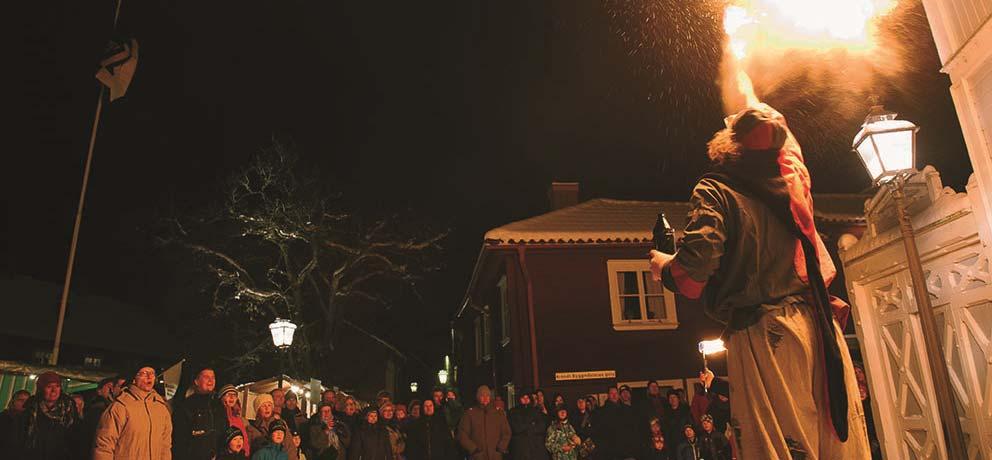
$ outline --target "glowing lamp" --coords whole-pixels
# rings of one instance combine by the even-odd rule
[[[418,386],[418,382],[414,382],[416,381],[410,383],[410,389],[411,393],[416,393],[419,385]]]
[[[295,331],[297,326],[289,320],[277,318],[269,327],[272,337],[274,345],[280,349],[286,349],[292,344]]]
[[[853,148],[863,163],[874,183],[879,184],[887,182],[901,174],[912,170],[915,164],[916,148],[916,133],[919,129],[914,123],[904,120],[896,120],[896,113],[886,111],[880,104],[872,107],[861,129],[853,140]]]
[[[438,380],[441,385],[445,385],[447,383],[448,379],[448,372],[444,369],[440,369],[437,374]]]
[[[719,339],[700,341],[698,345],[699,351],[704,357],[710,355],[726,351],[725,344],[723,340],[718,338]]]

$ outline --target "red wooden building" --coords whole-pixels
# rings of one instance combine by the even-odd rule
[[[697,302],[674,295],[650,278],[646,254],[652,247],[652,231],[659,212],[663,210],[680,237],[689,208],[688,202],[627,201],[598,198],[578,204],[578,184],[553,184],[551,212],[487,231],[464,301],[453,322],[453,380],[468,400],[480,383],[496,388],[512,405],[515,391],[523,386],[544,389],[548,398],[559,391],[570,400],[581,395],[605,393],[606,386],[625,383],[634,388],[644,387],[648,380],[657,380],[663,387],[686,388],[691,398],[692,385],[703,364],[696,345],[700,340],[718,337],[723,327],[705,316]],[[864,195],[824,195],[816,197],[818,226],[828,246],[835,247],[837,237],[847,232],[859,236],[865,223],[862,214]],[[722,359],[716,358],[710,365],[719,375],[724,371]],[[834,284],[842,294],[843,279]]]

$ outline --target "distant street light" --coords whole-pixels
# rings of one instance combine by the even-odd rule
[[[413,381],[413,382],[410,383],[410,389],[411,393],[416,393],[418,388],[418,382]]]
[[[285,319],[277,318],[269,326],[273,342],[276,348],[283,351],[288,355],[288,349],[292,344],[295,331],[297,326],[289,320]],[[278,388],[282,388],[283,384],[283,380],[285,361],[288,358],[284,356],[284,359],[280,361],[280,370],[278,380]]]
[[[873,105],[852,145],[876,185],[889,188],[894,203],[914,292],[925,349],[932,376],[937,406],[951,459],[966,459],[967,451],[962,430],[951,390],[951,384],[946,365],[921,261],[915,239],[915,235],[905,201],[904,187],[907,180],[915,174],[916,134],[919,129],[915,124],[904,120],[896,120],[896,113],[887,111],[880,105]]]
[[[447,384],[448,378],[448,373],[445,369],[441,369],[440,371],[439,369],[437,376],[438,376],[438,380],[441,385],[443,385]]]

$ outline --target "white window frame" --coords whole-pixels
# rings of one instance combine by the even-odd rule
[[[510,320],[509,307],[507,297],[507,281],[504,275],[497,284],[497,291],[499,295],[499,301],[501,328],[501,339],[500,343],[503,348],[508,345],[510,341]]]
[[[643,330],[670,330],[677,329],[679,325],[675,298],[675,294],[662,286],[666,312],[666,318],[659,319],[623,320],[619,289],[617,282],[617,273],[630,271],[637,272],[650,272],[649,262],[644,259],[639,260],[607,260],[607,269],[609,280],[609,285],[612,323],[614,330],[620,331]],[[641,318],[647,318],[647,305],[644,293],[643,276],[638,276],[638,289],[641,311]]]

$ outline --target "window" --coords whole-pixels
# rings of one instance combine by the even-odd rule
[[[89,356],[84,357],[84,367],[91,368],[97,368],[101,367],[102,363],[102,358]]]
[[[613,325],[615,330],[673,329],[678,327],[674,294],[663,287],[661,283],[653,280],[647,260],[611,260],[607,262]]]
[[[505,347],[510,341],[510,325],[511,327],[508,301],[506,296],[507,292],[507,287],[506,278],[504,275],[497,284],[497,303],[500,309],[501,339],[500,344]]]

